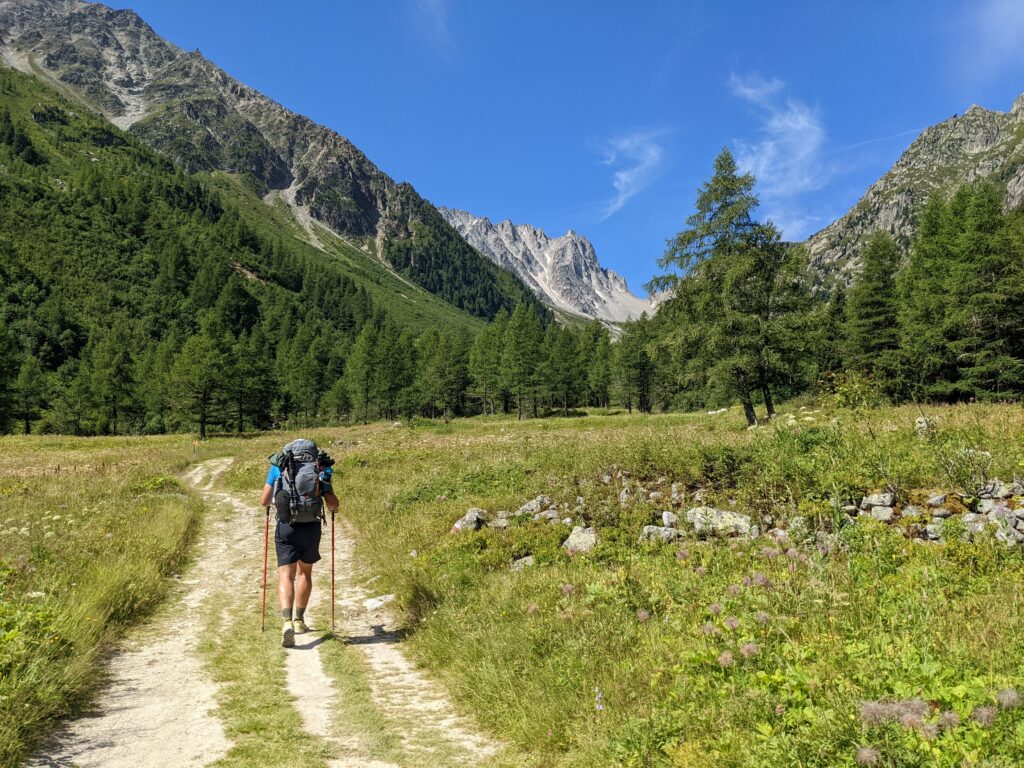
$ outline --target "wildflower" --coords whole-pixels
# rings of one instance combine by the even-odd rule
[[[855,759],[858,765],[874,766],[879,764],[881,756],[879,752],[876,748],[867,746],[862,746],[857,748],[855,755]]]
[[[935,740],[938,736],[940,731],[938,724],[927,724],[922,727],[921,731],[922,735],[926,740],[931,741]]]
[[[715,625],[710,622],[706,622],[701,628],[702,633],[706,635],[713,635],[718,634],[719,631]]]
[[[785,553],[787,557],[792,560],[797,560],[801,559],[801,554],[796,548],[790,547]]]
[[[999,691],[996,696],[999,706],[1003,709],[1013,709],[1021,704],[1021,695],[1015,688],[1008,688]]]
[[[676,552],[676,556],[677,560],[681,561],[685,561],[689,556],[688,550],[681,549]]]
[[[734,657],[730,651],[725,651],[720,654],[717,660],[719,665],[724,668],[731,667],[734,663]]]
[[[775,709],[775,714],[781,716],[785,711],[785,709],[784,705],[780,704],[776,704]]]
[[[998,714],[998,710],[994,707],[990,706],[980,706],[975,708],[971,714],[971,718],[983,727],[987,727],[993,724]]]
[[[753,582],[750,576],[744,576],[742,580],[742,585],[745,586],[750,586]]]
[[[762,573],[758,572],[753,575],[753,581],[756,586],[769,589],[773,586],[771,580]]]
[[[722,605],[718,603],[714,603],[708,606],[708,611],[713,615],[719,615],[722,613],[723,609]]]
[[[636,617],[639,622],[643,623],[648,621],[650,617],[650,612],[644,609],[640,609],[636,611]]]
[[[567,596],[573,594],[575,590],[574,584],[566,583],[561,586],[561,590],[562,594]]]
[[[790,562],[787,567],[787,570],[791,573],[797,573],[798,569],[797,563],[793,562]]]
[[[530,603],[527,608],[527,612],[530,616],[539,613],[539,606],[535,603]]]
[[[694,570],[695,574],[699,576],[704,576],[707,572],[705,566],[697,566]]]
[[[738,596],[741,592],[741,588],[737,585],[730,585],[727,590],[728,594],[731,596]]]
[[[922,718],[911,712],[903,712],[899,718],[900,725],[908,729],[916,729],[922,727]]]
[[[861,705],[861,720],[865,726],[877,725],[885,722],[891,718],[891,708],[887,703],[876,701],[864,701]]]
[[[738,628],[740,623],[736,617],[729,616],[724,620],[724,624],[728,630],[734,630]]]
[[[930,705],[926,702],[919,698],[900,701],[899,706],[904,714],[911,714],[923,719],[930,713],[931,709]]]
[[[756,615],[756,619],[759,623],[763,624],[767,624],[770,620],[770,616],[767,612],[763,611],[758,611]]]
[[[779,555],[781,551],[776,548],[772,547],[764,547],[761,551],[761,555],[767,559],[773,559]]]
[[[595,694],[595,710],[600,712],[604,710],[605,707],[603,703],[603,695],[599,688],[595,686],[594,690]]]
[[[960,717],[955,711],[949,711],[942,712],[938,720],[938,726],[943,729],[950,729],[956,727],[960,724]]]
[[[759,652],[759,648],[756,643],[750,642],[743,644],[740,648],[740,653],[745,658],[754,658]]]

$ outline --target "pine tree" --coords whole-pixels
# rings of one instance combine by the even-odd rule
[[[503,343],[502,358],[502,380],[516,403],[518,417],[521,421],[525,416],[524,408],[528,401],[532,401],[534,416],[537,411],[537,391],[541,359],[542,330],[540,322],[532,307],[520,304],[516,308],[508,322]]]
[[[620,400],[631,414],[634,406],[644,413],[651,412],[652,405],[653,364],[647,348],[650,341],[648,320],[645,314],[638,319],[624,324],[622,334],[615,346],[614,362],[615,378]]]
[[[596,406],[607,409],[610,403],[610,391],[612,383],[612,363],[613,359],[611,337],[607,329],[601,326],[601,333],[597,335],[590,357],[586,383],[591,403]]]
[[[482,411],[486,414],[495,412],[495,398],[500,395],[501,381],[502,348],[508,317],[503,311],[494,321],[486,326],[477,334],[469,351],[469,371],[475,395],[480,398]]]
[[[214,419],[226,393],[225,379],[228,372],[228,357],[219,342],[206,333],[200,333],[188,339],[183,346],[174,363],[169,384],[172,402],[175,410],[189,422],[197,424],[200,439],[206,438],[208,424]]]
[[[897,321],[897,297],[895,276],[900,263],[900,251],[889,233],[877,232],[869,238],[864,249],[862,269],[850,290],[847,302],[846,346],[845,359],[849,367],[874,376],[891,392],[899,387],[895,379],[898,370],[897,353],[899,346],[899,335]]]
[[[34,356],[28,355],[22,361],[13,389],[13,397],[16,412],[24,427],[24,434],[29,435],[31,431],[31,422],[38,417],[40,409],[46,404],[48,397],[48,382],[39,362]]]
[[[374,380],[375,352],[377,341],[377,331],[372,323],[367,323],[358,336],[352,350],[346,367],[345,378],[349,401],[354,414],[364,423],[369,422],[374,391]]]

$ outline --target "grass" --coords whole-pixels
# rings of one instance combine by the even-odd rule
[[[0,765],[16,765],[56,717],[77,711],[102,677],[100,661],[123,627],[152,611],[168,588],[166,576],[181,563],[200,519],[201,505],[186,493],[176,475],[191,458],[190,441],[182,436],[141,440],[132,439],[0,438],[0,620]]]
[[[1024,411],[1014,406],[976,405],[932,409],[890,408],[864,412],[797,410],[768,427],[747,431],[739,415],[600,415],[519,423],[499,418],[317,430],[309,434],[338,458],[335,489],[358,534],[357,556],[385,591],[396,592],[409,620],[408,649],[452,692],[458,706],[537,765],[571,768],[606,766],[909,766],[1014,765],[1024,750],[1024,707],[1013,706],[1013,691],[1024,689],[1024,556],[984,535],[965,542],[951,530],[944,545],[914,543],[904,535],[912,520],[890,527],[867,520],[846,526],[836,507],[870,490],[892,489],[904,504],[934,490],[971,492],[989,477],[1011,480],[1024,471]],[[158,473],[172,474],[190,458],[178,438],[94,441],[32,439],[30,454],[43,466],[75,457],[74,482],[19,471],[16,460],[25,442],[9,437],[0,467],[5,537],[5,600],[24,618],[42,604],[73,613],[83,580],[72,575],[100,557],[115,564],[120,549],[94,532],[109,526],[151,542],[152,586],[188,539],[190,501]],[[237,744],[226,763],[274,765],[297,736],[285,711],[282,742],[264,743],[280,673],[280,649],[240,630],[238,644],[207,647],[208,659],[226,690],[220,712]],[[767,542],[684,541],[670,546],[640,545],[636,536],[661,508],[645,500],[619,505],[619,480],[603,481],[621,468],[650,490],[681,482],[689,494],[700,487],[709,503],[749,513],[763,525],[802,526],[809,534],[790,548]],[[580,496],[585,506],[573,515],[598,529],[601,544],[590,554],[570,558],[560,547],[570,527],[535,523],[453,536],[449,528],[468,508],[513,509],[542,492],[574,508]],[[324,664],[340,692],[339,722],[355,723],[372,755],[395,760],[401,726],[375,710],[361,659],[353,648],[324,644]],[[294,435],[270,434],[243,441],[210,441],[206,450],[238,456],[224,480],[250,494],[261,485],[268,453]],[[31,510],[61,514],[60,502],[87,522],[45,570],[12,567],[47,547],[45,520]],[[110,577],[106,605],[132,605],[125,622],[139,615],[161,592]],[[48,689],[52,706],[34,717],[40,724],[88,690],[89,684]],[[912,426],[920,414],[936,420],[935,433],[919,439]],[[48,618],[20,631],[46,644]],[[5,697],[5,745],[19,716]],[[127,461],[124,480],[102,472],[111,461]],[[510,562],[529,553],[537,564],[516,573]],[[325,760],[323,744],[309,744],[309,765]],[[92,659],[110,635],[101,629],[93,633]],[[126,516],[132,502],[160,515]],[[227,611],[227,627],[244,619]],[[88,489],[80,477],[98,477]]]

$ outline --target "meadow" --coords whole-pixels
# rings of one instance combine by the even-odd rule
[[[943,490],[959,510],[975,505],[975,490],[994,477],[1009,482],[1024,472],[1024,412],[1018,406],[976,405],[936,408],[832,409],[809,405],[751,431],[740,413],[643,416],[603,413],[519,422],[498,418],[374,425],[307,432],[338,458],[335,488],[358,540],[357,556],[407,615],[407,647],[485,727],[543,766],[1012,766],[1024,752],[1022,584],[1024,556],[984,532],[967,540],[952,521],[943,543],[922,543],[906,536],[920,521],[910,514],[889,525],[862,517],[851,523],[841,508],[869,491],[891,490],[902,505]],[[88,670],[121,622],[135,621],[159,599],[167,573],[180,561],[200,512],[175,476],[192,458],[187,437],[94,440],[4,438],[1,459],[4,603],[0,632],[2,749],[17,743],[24,697],[46,689],[50,708],[33,711],[38,723],[67,710],[95,682],[90,671],[68,681],[75,657]],[[668,491],[674,482],[687,498],[676,512],[701,503],[748,513],[763,527],[789,528],[792,540],[699,540],[689,533],[673,544],[639,543],[638,534],[666,506],[645,491]],[[599,543],[591,553],[569,556],[561,546],[572,526],[515,520],[508,528],[452,533],[452,526],[468,509],[513,510],[542,493],[568,505],[566,514],[598,531]],[[237,456],[224,481],[235,490],[256,491],[266,470],[266,456],[292,435],[266,434],[250,440],[208,440],[200,454]],[[27,447],[40,468],[72,460],[83,470],[59,475],[25,472],[17,457]],[[145,567],[118,572],[127,544],[144,552]],[[127,472],[86,471],[90,468],[128,461]],[[646,490],[620,503],[623,484]],[[914,432],[920,416],[931,419],[927,435]],[[39,682],[48,668],[58,682],[40,687]],[[532,566],[511,567],[531,555]]]

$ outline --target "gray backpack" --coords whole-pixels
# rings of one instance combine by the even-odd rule
[[[319,452],[315,443],[307,439],[298,439],[289,443],[278,453],[270,457],[271,464],[278,467],[281,471],[274,497],[278,520],[286,524],[315,522],[322,520],[323,503],[320,491],[318,456]]]

